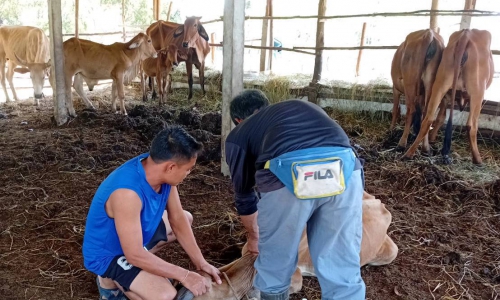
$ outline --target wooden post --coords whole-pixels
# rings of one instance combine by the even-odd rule
[[[78,38],[79,38],[79,0],[75,0],[75,37]]]
[[[125,0],[122,0],[122,18],[123,34],[123,40],[125,43],[126,39],[126,35],[125,18]]]
[[[67,105],[65,95],[64,61],[62,28],[61,0],[48,0],[48,6],[50,39],[51,65],[52,65],[50,69],[51,73],[49,79],[53,89],[54,113],[54,118],[58,126],[65,124],[68,120],[69,114],[69,109],[73,109],[72,100],[70,98]]]
[[[224,23],[223,30],[224,34],[223,39],[223,60],[222,87],[223,93],[222,116],[222,132],[221,141],[222,145],[221,172],[226,176],[230,175],[229,169],[225,159],[225,141],[233,126],[230,116],[229,106],[232,99],[243,90],[243,73],[244,51],[244,32],[245,10],[245,0],[225,0],[223,21]]]
[[[215,48],[213,45],[211,48],[211,55],[212,65],[216,64],[215,63]],[[211,44],[215,44],[215,37],[216,35],[214,31],[212,34],[211,32]]]
[[[157,0],[153,0],[153,19],[156,20],[157,20],[156,11],[157,13]]]
[[[431,29],[436,32],[438,31],[438,16],[435,14],[431,13],[430,20],[430,29]],[[432,0],[431,9],[432,10],[438,10],[439,4],[439,0]]]
[[[157,1],[156,8],[157,6],[156,16],[156,20],[160,20],[161,10],[161,0],[155,0]]]
[[[314,72],[313,76],[312,81],[309,86],[310,90],[308,99],[309,101],[317,104],[317,94],[318,96],[317,83],[321,80],[322,64],[322,59],[323,49],[316,49],[316,54]],[[317,23],[316,44],[316,48],[324,47],[324,21],[318,18]],[[318,17],[325,16],[327,4],[327,0],[319,0],[318,11]]]
[[[167,13],[167,19],[166,17],[167,22],[170,21],[171,10],[172,8],[173,1],[170,1]]]
[[[471,20],[471,16],[463,15],[462,16],[462,17],[460,25],[460,30],[464,29],[468,29],[470,28]],[[475,8],[475,0],[465,0],[464,10],[474,10]]]
[[[269,45],[270,47],[274,47],[273,27],[273,19],[270,19],[269,30]],[[273,50],[269,50],[268,68],[271,72],[272,70],[272,64]],[[273,9],[272,0],[268,0],[269,2],[269,16],[273,17]]]
[[[264,47],[267,45],[268,29],[269,20],[267,19],[263,19],[262,27],[262,31],[261,46]],[[267,70],[266,65],[266,57],[267,51],[266,51],[262,49],[261,51],[260,64],[260,72],[262,72]],[[269,0],[267,0],[265,16],[269,16]]]
[[[363,47],[365,42],[365,36],[366,26],[366,22],[363,23],[361,38],[360,45],[360,47]],[[360,49],[358,55],[357,63],[356,68],[356,76],[359,76],[360,62],[361,61],[362,53],[363,49]]]

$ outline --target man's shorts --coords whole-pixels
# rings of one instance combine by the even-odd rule
[[[110,278],[115,281],[119,283],[123,288],[126,292],[130,290],[130,286],[133,281],[137,276],[140,273],[141,269],[129,264],[124,255],[117,255],[111,262],[107,270],[101,277],[106,278]],[[161,241],[167,241],[167,236],[166,227],[164,221],[162,220],[149,243],[145,247],[146,250],[149,251]]]

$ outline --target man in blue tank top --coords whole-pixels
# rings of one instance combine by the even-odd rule
[[[202,148],[202,144],[198,142],[180,126],[170,126],[157,134],[152,143],[149,153],[142,154],[126,162],[111,173],[99,186],[91,203],[87,218],[83,244],[83,255],[85,268],[97,275],[97,283],[101,299],[125,299],[122,292],[130,299],[174,299],[176,292],[169,279],[175,279],[179,281],[196,296],[205,293],[209,287],[201,275],[167,262],[153,254],[168,243],[177,239],[198,270],[203,270],[209,274],[220,284],[219,270],[205,260],[197,244],[191,228],[192,215],[182,209],[177,187],[191,171]]]
[[[298,259],[298,247],[303,232],[306,227],[308,243],[313,265],[321,287],[322,299],[360,300],[365,298],[365,285],[360,274],[360,257],[362,230],[362,200],[364,184],[362,164],[351,147],[349,139],[343,129],[318,106],[307,101],[290,100],[271,105],[265,95],[260,90],[245,90],[233,99],[230,105],[231,118],[236,126],[227,137],[225,145],[226,160],[229,166],[235,194],[236,208],[248,233],[247,245],[249,251],[258,254],[255,266],[257,274],[253,285],[260,291],[261,300],[288,300],[292,274],[296,271]],[[258,189],[259,194],[254,192],[254,186]]]

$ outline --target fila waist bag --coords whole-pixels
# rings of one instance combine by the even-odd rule
[[[356,165],[356,157],[352,149],[343,147],[320,147],[298,150],[286,153],[268,161],[266,163],[264,168],[269,170],[278,177],[289,190],[299,199],[314,199],[328,197],[341,194],[345,191],[350,177]]]

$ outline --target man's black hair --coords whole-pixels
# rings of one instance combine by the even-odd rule
[[[203,149],[203,144],[199,142],[186,131],[182,126],[176,125],[171,125],[158,133],[153,140],[150,149],[150,156],[155,163],[161,163],[170,160],[188,161],[198,156]]]
[[[231,119],[236,126],[238,124],[235,119],[239,119],[243,120],[252,115],[255,111],[268,106],[269,105],[269,101],[263,92],[257,89],[249,89],[243,91],[239,94],[231,101],[230,106],[230,113]]]

